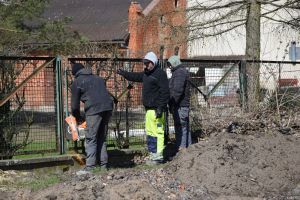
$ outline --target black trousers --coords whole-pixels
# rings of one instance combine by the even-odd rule
[[[106,140],[108,128],[108,124],[112,114],[112,111],[104,111],[106,112],[102,112],[95,115],[86,116],[87,127],[87,131],[85,137],[85,145],[87,156],[86,162],[86,166],[95,166],[98,164],[103,167],[106,167],[108,162],[108,158],[106,146]]]

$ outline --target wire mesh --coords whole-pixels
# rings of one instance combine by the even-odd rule
[[[55,71],[53,62],[31,79],[0,108],[1,115],[0,120],[0,159],[9,158],[16,154],[25,154],[59,150],[59,140],[57,134],[56,92]],[[63,90],[65,115],[69,113],[71,99],[70,88],[73,79],[70,69],[70,62],[80,62],[86,66],[92,68],[93,72],[104,78],[107,87],[112,96],[119,100],[114,105],[113,115],[109,124],[108,141],[108,146],[115,148],[132,148],[136,145],[145,145],[146,135],[144,128],[144,119],[145,111],[141,100],[142,88],[141,83],[130,83],[115,73],[120,68],[129,71],[139,72],[143,70],[142,59],[81,58],[69,58],[68,63],[65,67],[65,76],[62,77],[65,89]],[[183,64],[190,72],[191,95],[190,110],[190,123],[192,134],[203,131],[203,124],[237,115],[242,112],[241,105],[241,80],[240,61],[192,60],[182,60]],[[260,98],[258,102],[262,108],[279,109],[293,108],[295,112],[300,105],[299,97],[300,63],[268,61],[259,61]],[[31,74],[38,67],[52,58],[33,57],[29,58],[12,58],[0,57],[1,70],[0,95],[0,101]],[[170,138],[174,138],[174,129],[172,116],[168,114]],[[127,90],[129,84],[133,85],[133,89]],[[68,147],[73,147],[74,143],[70,142]]]
[[[145,112],[141,99],[141,83],[130,83],[120,76],[116,74],[116,71],[121,68],[125,70],[137,72],[143,70],[142,59],[121,59],[91,58],[81,59],[71,58],[69,62],[81,62],[84,66],[92,69],[93,73],[99,75],[105,80],[106,86],[113,98],[118,99],[114,104],[113,114],[110,121],[107,139],[108,146],[116,148],[127,148],[130,146],[141,145],[145,144],[144,117]],[[66,69],[67,79],[68,79],[65,93],[68,93],[66,111],[68,114],[70,107],[71,96],[70,87],[72,83],[73,77],[71,76],[70,65]],[[132,85],[132,89],[128,89],[129,84]],[[82,117],[84,113],[82,109]]]
[[[300,63],[284,62],[261,62],[260,65],[260,79],[261,97],[260,101],[262,106],[266,108],[274,109],[279,110],[283,109],[292,108],[297,111],[300,106],[300,90],[299,86],[300,76]]]
[[[214,120],[224,118],[224,115],[229,115],[240,107],[239,96],[239,61],[213,60],[197,60],[185,59],[187,60],[182,60],[184,65],[190,73],[190,86],[191,90],[190,109],[190,125],[192,133],[192,136],[197,137],[204,133],[203,128],[203,124],[207,124]],[[171,126],[169,130],[173,130]]]
[[[0,126],[0,158],[9,158],[17,154],[22,154],[57,150],[56,125],[55,100],[55,73],[53,63],[44,68],[24,84],[4,105],[0,107],[1,111]],[[10,92],[18,86],[33,73],[36,68],[51,60],[51,58],[2,58],[0,60],[1,68],[0,75],[1,73],[0,94],[2,99],[7,96]]]
[[[220,62],[192,60],[183,60],[183,65],[190,71],[190,81],[193,86],[191,88],[192,92],[191,105],[191,126],[197,128],[201,127],[202,118],[203,108],[208,108],[239,107],[239,101],[238,91],[239,87],[239,69],[238,61],[234,62],[228,61]],[[145,111],[142,105],[141,94],[141,84],[134,83],[134,87],[127,96],[123,96],[115,106],[109,129],[108,139],[108,143],[115,147],[123,147],[127,145],[141,144],[145,144],[144,115]],[[116,59],[94,58],[70,58],[69,62],[81,62],[84,66],[92,68],[94,73],[99,75],[105,79],[107,87],[113,96],[118,96],[125,90],[129,83],[121,77],[115,73],[117,69],[122,68],[128,71],[143,71],[141,59]],[[169,115],[168,120],[170,137],[174,138],[174,125],[172,115]],[[68,73],[68,92],[72,81],[69,68]],[[68,97],[68,109],[70,106],[70,97]],[[171,74],[167,70],[167,74]]]

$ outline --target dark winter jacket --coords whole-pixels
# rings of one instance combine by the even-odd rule
[[[112,99],[107,90],[103,79],[97,75],[93,75],[91,70],[86,68],[78,71],[75,76],[75,79],[71,87],[72,98],[71,103],[71,110],[73,115],[76,119],[80,119],[80,101],[84,103],[85,115],[94,115],[104,111],[111,111],[113,108],[113,103]]]
[[[190,103],[190,85],[188,81],[189,79],[189,73],[185,67],[181,64],[171,68],[172,74],[172,76],[169,81],[170,95],[170,102],[171,106],[189,107]]]
[[[143,84],[142,95],[143,101],[143,105],[144,105],[146,109],[157,109],[157,108],[162,110],[166,109],[169,99],[169,94],[168,81],[166,73],[158,67],[157,66],[151,71],[139,72],[124,72],[123,77],[130,81],[138,82],[142,82]]]

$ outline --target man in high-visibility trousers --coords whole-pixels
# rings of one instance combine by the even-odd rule
[[[163,156],[164,146],[164,128],[165,120],[164,111],[166,111],[169,98],[169,91],[167,75],[163,70],[159,68],[157,56],[152,52],[148,52],[145,56],[143,60],[144,68],[144,72],[128,72],[121,69],[116,72],[129,81],[142,82],[143,84],[142,94],[143,104],[146,110],[145,121],[145,127],[147,135],[147,143],[148,149],[150,156],[146,164],[155,164],[162,163],[164,160]]]

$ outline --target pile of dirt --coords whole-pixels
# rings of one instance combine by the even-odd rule
[[[194,144],[190,148],[180,151],[174,159],[166,164],[149,168],[119,168],[108,171],[80,176],[76,176],[74,171],[65,172],[62,177],[62,182],[39,191],[31,191],[24,189],[19,189],[12,192],[8,190],[0,194],[4,199],[102,199],[106,200],[131,199],[214,199],[222,200],[229,199],[300,199],[300,131],[294,130],[293,134],[283,134],[275,128],[267,131],[263,128],[255,129],[239,122],[229,129],[221,129],[212,133],[209,137]]]
[[[206,140],[193,145],[188,149],[179,153],[175,160],[167,167],[170,172],[174,172],[174,176],[185,185],[201,190],[205,191],[212,196],[231,195],[242,197],[262,197],[266,198],[273,197],[277,198],[296,197],[300,199],[300,141],[299,134],[289,135],[284,135],[278,132],[269,133],[237,134],[223,131],[213,134]]]
[[[50,199],[99,199],[110,200],[129,199],[127,200],[136,199],[147,199],[151,200],[162,199],[175,199],[190,195],[180,187],[180,183],[163,169],[159,167],[160,168],[146,169],[123,169],[97,174],[89,174],[77,176],[73,173],[69,173],[69,179],[57,184],[39,191],[33,192],[28,190],[22,189],[12,192],[1,193],[0,199],[22,199],[27,200]]]

